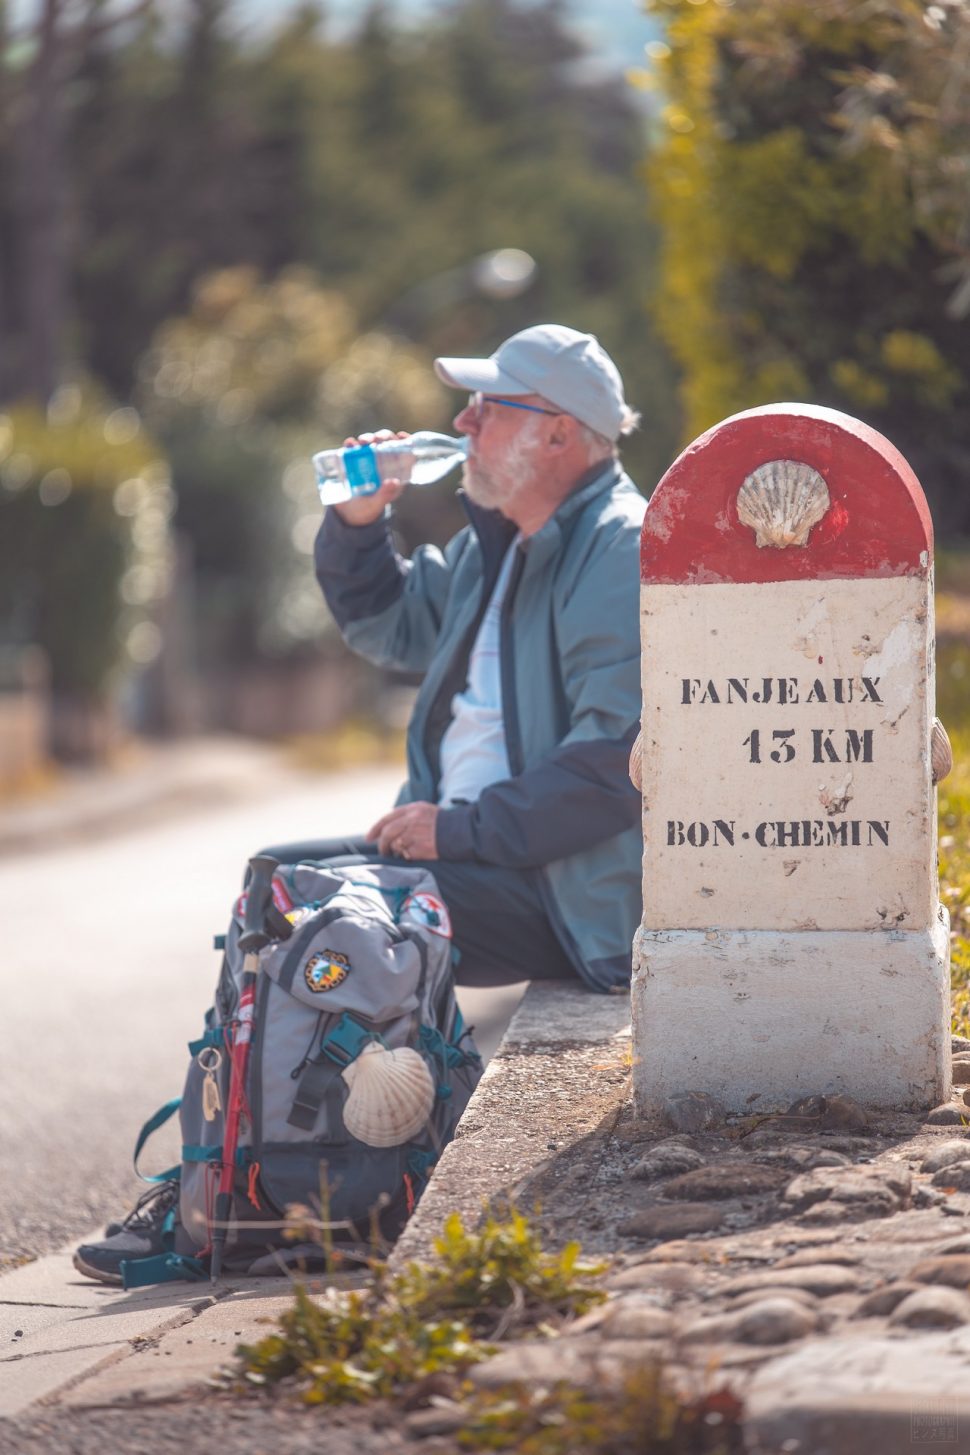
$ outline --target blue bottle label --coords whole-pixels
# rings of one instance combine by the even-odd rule
[[[381,481],[377,457],[373,447],[369,445],[346,448],[343,453],[343,460],[347,481],[353,495],[366,495],[374,493],[379,489]]]

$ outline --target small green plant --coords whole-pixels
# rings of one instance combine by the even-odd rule
[[[434,1243],[437,1259],[431,1265],[411,1264],[396,1281],[396,1296],[423,1315],[447,1311],[464,1315],[475,1328],[495,1338],[585,1312],[606,1297],[593,1281],[605,1271],[606,1264],[582,1261],[580,1245],[572,1241],[557,1254],[543,1253],[538,1229],[523,1215],[513,1208],[505,1220],[489,1214],[479,1231],[467,1231],[457,1212],[446,1219],[441,1236]]]
[[[565,1384],[537,1390],[519,1385],[481,1395],[474,1401],[466,1427],[457,1435],[459,1446],[479,1451],[515,1449],[521,1455],[685,1455],[730,1455],[743,1449],[740,1403],[728,1388],[716,1389],[696,1400],[683,1399],[670,1387],[659,1364],[651,1363],[630,1372],[620,1389],[597,1394]]]
[[[536,1229],[514,1208],[505,1220],[488,1214],[480,1231],[467,1231],[457,1213],[448,1218],[436,1246],[437,1260],[431,1265],[412,1264],[394,1276],[376,1267],[373,1288],[345,1293],[332,1288],[316,1299],[298,1284],[294,1305],[279,1318],[278,1330],[254,1345],[239,1348],[243,1380],[255,1388],[287,1381],[307,1403],[344,1403],[402,1394],[420,1381],[436,1374],[459,1375],[493,1351],[483,1338],[501,1338],[513,1329],[546,1328],[566,1317],[583,1312],[606,1296],[593,1282],[606,1265],[581,1262],[579,1244],[571,1243],[558,1254],[544,1254]],[[303,1232],[321,1224],[295,1216]]]
[[[294,1305],[279,1317],[279,1330],[252,1346],[240,1347],[244,1380],[256,1387],[290,1381],[306,1404],[360,1403],[373,1398],[397,1395],[429,1376],[442,1373],[459,1374],[488,1355],[488,1349],[473,1338],[464,1322],[449,1319],[425,1320],[409,1308],[369,1291],[344,1293],[333,1289],[314,1299],[302,1285],[296,1285]]]

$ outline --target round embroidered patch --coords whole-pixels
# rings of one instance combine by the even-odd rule
[[[334,989],[346,979],[350,971],[350,965],[348,957],[328,949],[311,955],[304,968],[304,979],[309,990],[314,993],[323,993]]]
[[[442,937],[450,939],[453,935],[449,912],[443,901],[435,895],[427,892],[415,892],[405,900],[400,913],[400,918],[422,926]]]

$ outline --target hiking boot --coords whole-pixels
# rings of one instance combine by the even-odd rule
[[[123,1261],[150,1257],[168,1251],[171,1245],[169,1214],[178,1208],[179,1182],[171,1180],[149,1188],[121,1224],[108,1224],[117,1230],[99,1242],[81,1245],[74,1254],[73,1265],[82,1275],[110,1284],[122,1285],[121,1265]]]

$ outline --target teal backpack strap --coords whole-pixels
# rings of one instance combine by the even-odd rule
[[[375,885],[367,881],[348,879],[347,883],[353,886],[377,890],[385,900],[395,924],[398,923],[403,905],[413,890],[408,886],[391,887],[379,884]]]
[[[222,1145],[205,1145],[183,1144],[182,1149],[182,1163],[198,1163],[221,1162],[223,1154]],[[252,1150],[248,1145],[236,1148],[235,1163],[236,1168],[248,1168],[253,1162]]]
[[[128,1290],[166,1282],[183,1280],[200,1281],[208,1278],[209,1274],[203,1263],[198,1259],[170,1251],[147,1258],[121,1261],[120,1268],[124,1289]]]
[[[135,1172],[143,1180],[149,1183],[158,1183],[179,1179],[181,1166],[178,1164],[158,1174],[150,1175],[142,1173],[138,1167],[138,1159],[149,1137],[169,1120],[180,1107],[181,1098],[175,1098],[164,1105],[146,1121],[137,1138],[133,1159]]]
[[[173,1206],[167,1211],[161,1226],[161,1240],[162,1252],[146,1258],[123,1260],[119,1265],[124,1289],[142,1287],[157,1283],[205,1276],[204,1269],[198,1260],[180,1255],[174,1251],[177,1207]]]
[[[419,1182],[419,1193],[427,1183],[431,1172],[438,1159],[438,1152],[417,1148],[412,1148],[409,1153],[407,1161],[408,1172]]]
[[[197,1039],[188,1043],[189,1054],[194,1058],[204,1049],[211,1048],[226,1048],[226,1030],[224,1026],[208,1027],[203,1035]]]
[[[379,1034],[363,1026],[347,1012],[343,1012],[336,1026],[322,1040],[320,1050],[342,1069],[354,1061],[368,1042],[375,1041],[383,1045],[383,1041]]]
[[[384,1044],[378,1033],[363,1026],[345,1011],[336,1025],[321,1041],[319,1052],[305,1067],[299,1080],[292,1107],[287,1119],[289,1124],[306,1131],[312,1130],[320,1110],[328,1095],[339,1094],[338,1079],[342,1070],[357,1058],[366,1045],[373,1041]]]

